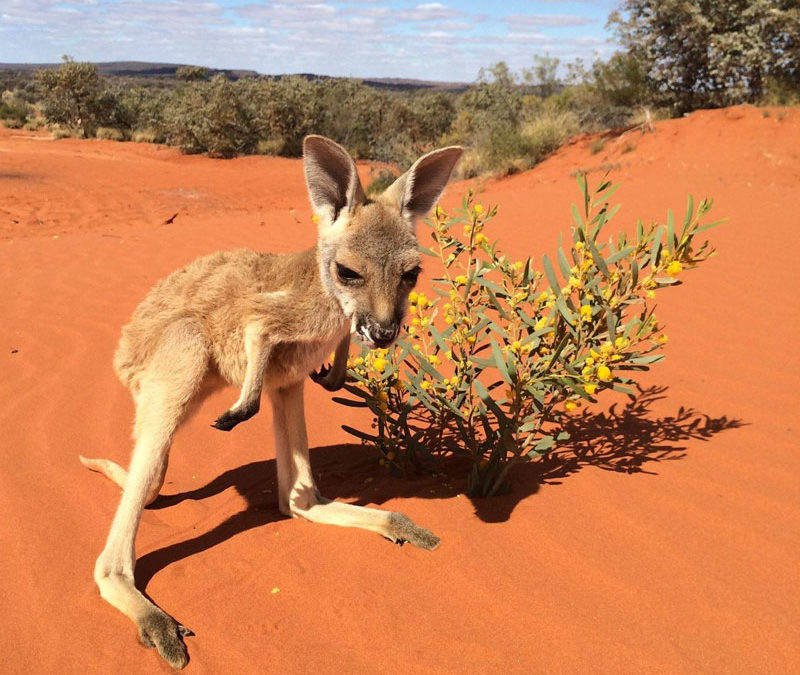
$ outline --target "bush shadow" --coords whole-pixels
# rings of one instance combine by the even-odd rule
[[[685,441],[709,439],[723,431],[744,426],[743,421],[723,416],[716,418],[681,405],[675,415],[658,417],[653,414],[653,405],[666,397],[667,387],[653,387],[640,390],[624,404],[615,403],[603,412],[584,411],[579,415],[574,415],[558,429],[569,432],[571,441],[538,460],[519,465],[512,471],[510,492],[496,497],[471,499],[477,517],[488,524],[509,520],[518,503],[538,492],[542,485],[557,485],[586,466],[622,473],[656,473],[654,469],[659,462],[678,460],[686,455]],[[455,497],[465,490],[464,480],[469,464],[465,457],[453,456],[441,460],[438,471],[398,480],[377,464],[373,451],[356,444],[341,444],[310,449],[311,461],[320,492],[327,497],[342,499],[358,505],[380,505],[392,499],[408,497],[438,499]],[[137,587],[144,589],[155,574],[166,566],[217,545],[245,531],[286,518],[277,508],[277,486],[275,460],[262,460],[226,471],[205,486],[173,495],[162,495],[147,508],[152,509],[166,508],[187,500],[202,500],[233,488],[246,500],[246,508],[212,529],[191,539],[175,543],[144,555],[136,563]]]

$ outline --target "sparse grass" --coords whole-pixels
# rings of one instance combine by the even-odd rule
[[[123,132],[118,129],[110,127],[101,127],[103,126],[97,128],[95,135],[96,138],[101,140],[124,141],[125,139]]]
[[[525,149],[532,166],[563,145],[566,140],[579,131],[579,125],[577,117],[572,112],[554,113],[545,112],[544,114],[523,125],[521,134]]]
[[[256,149],[257,154],[272,156],[280,156],[285,146],[283,139],[278,138],[276,139],[263,139],[258,141]]]
[[[155,143],[159,142],[159,135],[157,131],[153,129],[140,129],[132,132],[131,141],[139,143]]]
[[[64,126],[56,124],[51,126],[50,129],[52,136],[53,140],[57,140],[79,136],[75,132]]]
[[[396,180],[397,176],[391,171],[387,169],[382,169],[374,179],[369,184],[366,189],[367,195],[376,195],[380,194],[390,186]]]
[[[590,146],[590,152],[594,155],[599,153],[605,148],[606,144],[606,139],[602,137],[598,137],[592,142]]]

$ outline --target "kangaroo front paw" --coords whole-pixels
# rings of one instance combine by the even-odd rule
[[[401,545],[406,542],[423,549],[430,550],[435,550],[439,545],[440,539],[430,531],[416,525],[406,516],[400,513],[391,513],[389,520],[389,539]]]
[[[137,624],[141,643],[147,647],[155,647],[163,659],[172,667],[176,669],[183,669],[188,664],[188,655],[182,637],[194,635],[192,631],[179,624],[165,613],[159,610],[154,610],[143,617]]]
[[[211,426],[220,430],[229,431],[234,428],[237,424],[241,423],[254,416],[259,410],[259,406],[257,402],[255,405],[245,406],[239,409],[231,409],[222,414]]]
[[[331,365],[323,364],[319,369],[311,372],[309,377],[315,382],[321,384],[324,380],[331,370]]]
[[[331,365],[322,365],[319,370],[310,372],[310,378],[315,382],[324,388],[329,391],[337,391],[343,386],[344,382],[342,377],[334,378]]]

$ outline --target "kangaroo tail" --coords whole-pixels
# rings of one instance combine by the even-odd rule
[[[108,478],[119,486],[120,488],[124,488],[127,477],[127,471],[113,461],[105,459],[93,459],[79,456],[80,462],[90,470],[104,474]]]

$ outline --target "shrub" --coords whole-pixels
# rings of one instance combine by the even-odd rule
[[[31,111],[30,107],[11,92],[5,92],[0,99],[0,119],[6,127],[13,128],[21,128],[27,123],[29,115]]]
[[[186,153],[208,152],[211,157],[229,158],[244,153],[252,153],[256,148],[258,139],[251,116],[240,98],[234,85],[223,76],[219,75],[212,78],[208,83],[192,82],[183,85],[166,105],[164,119],[168,144],[178,145]]]
[[[624,0],[620,11],[609,16],[609,25],[614,27],[621,44],[642,64],[650,90],[680,113],[703,107],[718,107],[759,100],[765,94],[765,84],[770,78],[790,84],[796,91],[800,86],[800,10],[796,0]]]
[[[635,237],[622,234],[601,243],[601,232],[618,208],[608,204],[615,187],[605,181],[592,193],[583,174],[579,178],[583,209],[573,208],[572,244],[568,252],[559,247],[556,265],[545,255],[542,272],[535,270],[530,258],[513,263],[484,232],[496,211],[475,203],[471,192],[453,218],[438,208],[430,223],[433,248],[425,251],[442,263],[431,299],[423,292],[411,292],[409,333],[390,350],[365,351],[351,361],[347,389],[356,399],[335,399],[345,404],[367,407],[375,417],[371,432],[345,427],[348,431],[378,449],[380,460],[399,475],[426,467],[435,468],[443,456],[454,454],[469,459],[468,491],[473,496],[490,496],[508,489],[509,472],[520,462],[538,459],[568,438],[562,427],[578,407],[595,402],[600,393],[610,390],[631,394],[636,374],[663,358],[659,352],[666,340],[651,303],[658,289],[679,284],[684,271],[707,259],[713,253],[706,241],[697,248],[695,236],[717,223],[701,224],[712,203],[704,200],[695,210],[691,197],[681,226],[668,211],[666,225],[637,225]],[[455,232],[463,227],[464,237]]]
[[[95,133],[95,137],[102,140],[123,141],[125,140],[125,135],[118,129],[110,127],[98,127]]]
[[[95,65],[88,63],[78,63],[65,56],[64,61],[57,69],[43,69],[36,72],[35,81],[42,98],[44,118],[50,123],[67,127],[73,136],[92,137],[99,125],[114,126],[116,111],[115,97],[105,89],[105,85]]]

